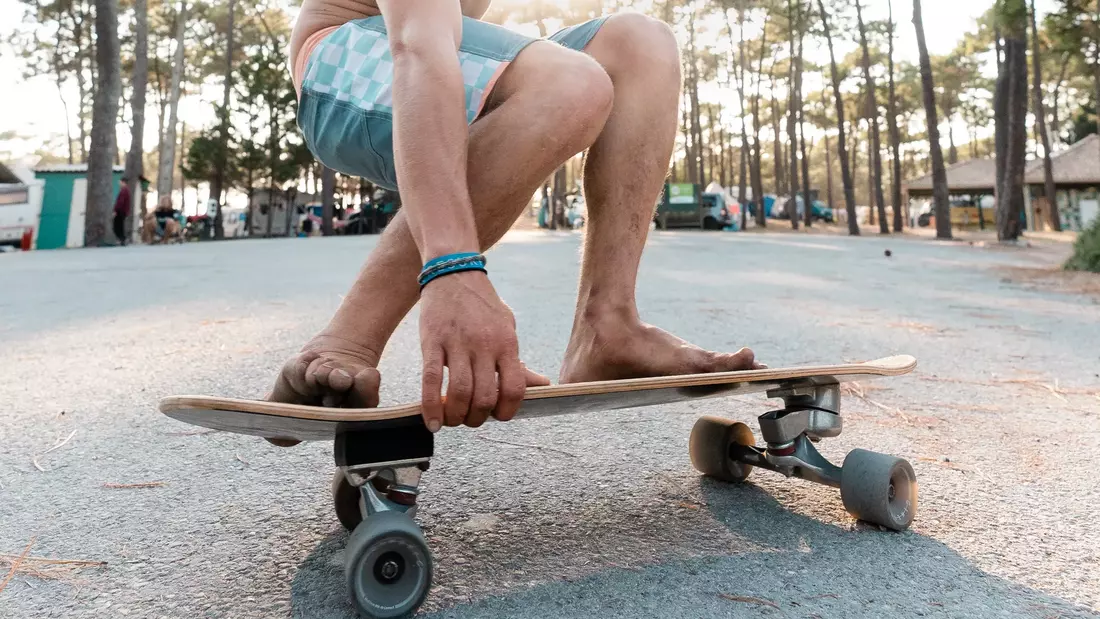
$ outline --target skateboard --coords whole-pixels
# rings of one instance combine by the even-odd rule
[[[760,447],[748,425],[724,417],[702,416],[694,423],[688,442],[690,461],[701,474],[726,482],[743,482],[755,467],[839,488],[844,507],[856,518],[897,531],[906,530],[914,518],[917,505],[917,484],[912,466],[904,459],[861,449],[849,451],[841,467],[830,463],[813,444],[841,433],[843,425],[840,411],[841,383],[907,374],[917,366],[915,357],[901,355],[855,364],[809,366],[617,380],[529,388],[514,420],[649,406],[759,392],[783,401],[783,407],[758,416]],[[345,574],[350,595],[361,616],[375,619],[412,615],[427,597],[433,574],[432,557],[422,532],[414,520],[420,480],[434,454],[433,434],[423,425],[419,403],[367,409],[336,409],[250,400],[201,396],[174,396],[161,399],[159,411],[177,420],[208,428],[275,439],[334,440],[335,473],[331,488],[337,518],[351,532],[345,554]]]

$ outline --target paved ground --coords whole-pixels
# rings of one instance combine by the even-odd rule
[[[922,365],[910,377],[863,384],[865,398],[847,397],[845,434],[820,445],[836,461],[856,445],[907,456],[921,479],[920,512],[910,533],[893,534],[855,524],[832,489],[758,471],[747,485],[732,488],[702,479],[690,468],[685,443],[696,414],[717,411],[749,422],[768,407],[760,396],[579,417],[563,417],[443,433],[419,516],[438,559],[437,584],[425,612],[440,617],[1013,617],[1100,616],[1100,477],[1094,473],[1100,438],[1100,308],[1097,298],[1037,287],[1006,267],[1045,265],[1062,249],[1008,250],[923,240],[687,232],[654,234],[644,264],[638,295],[644,316],[703,345],[724,349],[750,343],[771,366],[915,354]],[[328,502],[331,454],[323,443],[282,450],[250,437],[200,432],[155,413],[157,398],[179,392],[260,396],[282,360],[325,322],[375,238],[359,237],[0,255],[0,553],[20,554],[33,538],[32,557],[107,562],[101,566],[27,562],[0,594],[1,617],[348,617],[340,558],[345,539]],[[577,268],[578,236],[514,233],[490,258],[493,280],[516,311],[525,360],[554,375],[566,342]],[[411,399],[418,388],[415,322],[407,321],[392,341],[383,363],[384,403]],[[160,483],[146,488],[109,488],[109,484]],[[0,584],[11,562],[0,557]]]

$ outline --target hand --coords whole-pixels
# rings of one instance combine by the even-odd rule
[[[467,271],[447,275],[429,282],[421,294],[420,332],[423,359],[422,408],[425,424],[433,433],[443,425],[478,427],[491,415],[504,422],[512,418],[520,407],[528,380],[526,369],[519,360],[514,318],[509,308],[500,300],[485,274],[479,271]],[[445,402],[441,396],[444,366],[448,369],[448,386]]]

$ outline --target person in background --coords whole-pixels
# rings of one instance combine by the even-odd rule
[[[172,203],[170,195],[160,196],[156,210],[147,216],[143,224],[142,237],[143,242],[147,244],[168,242],[179,237],[182,231],[179,222],[176,218],[177,212]]]
[[[121,181],[120,189],[115,202],[113,210],[113,231],[121,246],[126,245],[129,237],[125,228],[126,221],[131,212],[132,206],[132,199],[131,192],[129,188],[129,177],[124,177]]]

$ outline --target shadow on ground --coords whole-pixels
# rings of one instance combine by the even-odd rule
[[[787,511],[776,499],[752,483],[733,487],[701,478],[698,485],[706,506],[697,512],[714,518],[736,541],[727,554],[675,557],[644,565],[618,565],[600,553],[571,558],[587,567],[559,581],[535,583],[502,592],[469,590],[467,581],[482,581],[484,565],[479,560],[456,565],[445,556],[437,556],[437,578],[431,595],[420,616],[445,618],[579,617],[714,617],[737,616],[790,617],[1099,617],[1096,613],[1045,593],[1020,586],[977,569],[968,560],[937,540],[912,532],[898,534],[859,524],[848,530]],[[342,553],[347,536],[341,531],[322,541],[300,566],[290,590],[294,617],[354,617],[346,595]],[[524,532],[540,522],[511,522],[512,534],[496,540],[521,558],[563,551]],[[700,520],[685,510],[682,527],[694,527]]]

